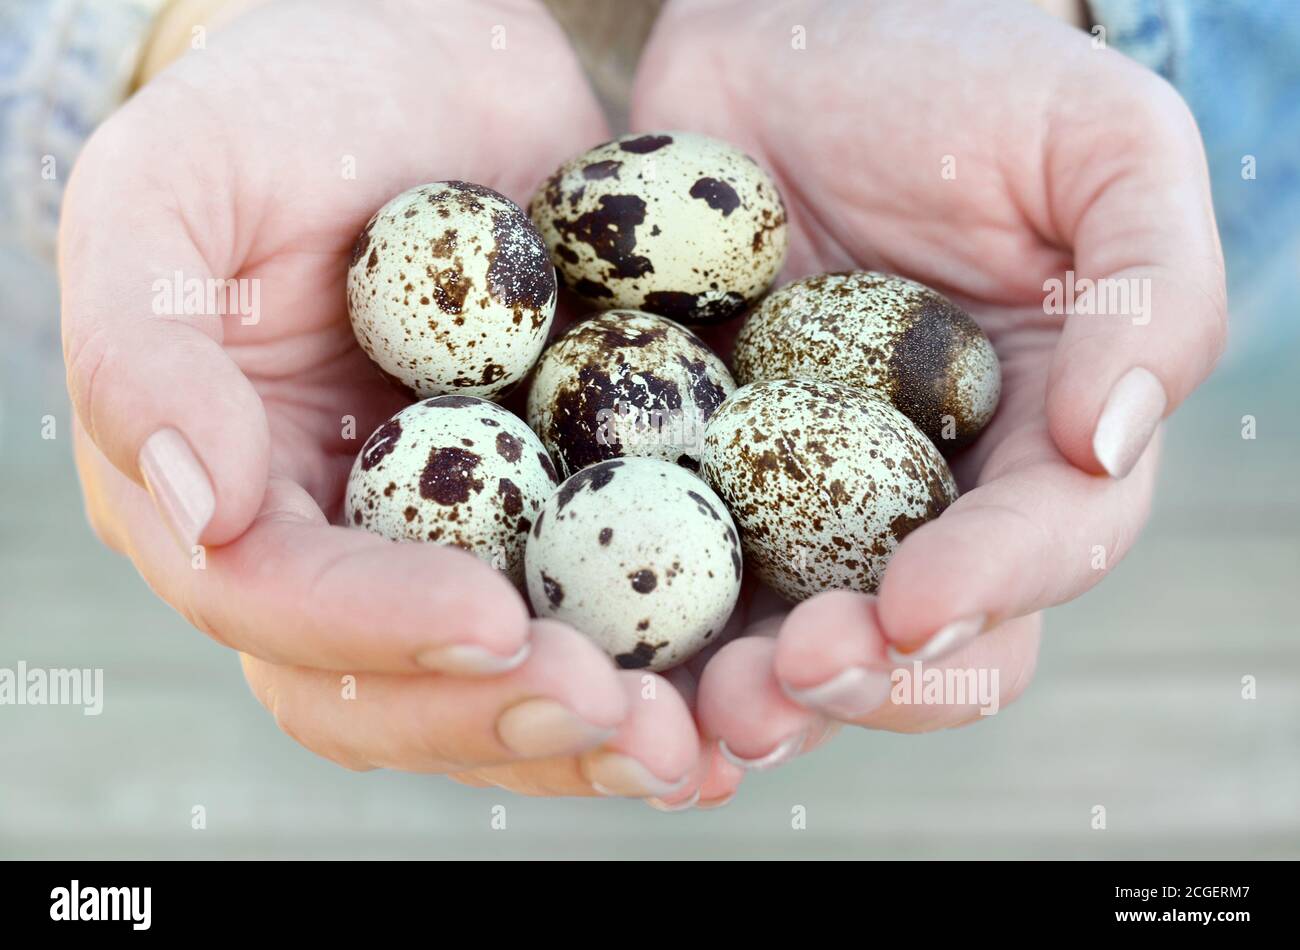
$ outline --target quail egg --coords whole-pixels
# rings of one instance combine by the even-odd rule
[[[632,308],[658,314],[686,323],[717,323],[736,316],[763,294],[782,266],[787,250],[786,213],[775,183],[751,158],[727,144],[696,133],[676,132],[629,135],[601,145],[566,163],[542,185],[529,209],[566,284],[601,309]]]
[[[898,410],[872,393],[842,384],[805,380],[775,380],[743,386],[724,403],[706,428],[701,473],[724,499],[741,530],[746,560],[762,580],[789,600],[798,601],[828,589],[876,590],[892,552],[910,531],[939,515],[956,497],[956,487],[948,466],[931,442]]]
[[[646,457],[602,461],[569,477],[539,510],[526,548],[526,572],[529,597],[537,614],[561,619],[592,638],[624,668],[666,669],[689,659],[721,631],[737,600],[743,567],[740,543],[732,519],[715,493],[699,477],[672,463]]]
[[[844,383],[877,391],[910,419],[942,450],[954,450],[970,443],[990,420],[998,404],[1001,382],[999,361],[987,336],[974,320],[936,291],[914,281],[878,272],[857,271],[808,277],[786,285],[769,295],[743,322],[732,359],[739,383],[797,377]]]
[[[556,276],[539,234],[519,207],[497,192],[469,182],[449,181],[424,185],[404,192],[385,204],[372,218],[355,242],[347,280],[347,301],[353,329],[361,348],[387,376],[419,396],[455,393],[492,398],[500,397],[528,373],[545,344],[556,305]]]
[[[736,386],[724,363],[690,331],[663,317],[631,310],[613,310],[574,325],[544,352],[530,386],[527,409],[528,421],[552,455],[563,478],[597,461],[626,456],[658,457],[697,470],[704,425]]]
[[[398,541],[430,541],[464,548],[503,571],[522,589],[525,542],[538,510],[559,481],[553,465],[534,434],[519,418],[492,402],[470,396],[444,395],[407,406],[376,430],[364,444],[350,472],[345,497],[346,522]]]

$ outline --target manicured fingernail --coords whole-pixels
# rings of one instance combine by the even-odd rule
[[[735,793],[719,798],[701,800],[697,803],[696,808],[704,810],[710,810],[723,807],[730,803],[735,797]]]
[[[762,770],[772,768],[794,758],[802,749],[809,732],[805,729],[779,742],[769,753],[759,757],[750,759],[743,758],[732,751],[724,740],[718,740],[719,751],[732,764],[747,770]]]
[[[814,731],[806,741],[801,751],[805,754],[811,752],[825,744],[841,731],[843,723],[830,719],[824,719],[821,728]]]
[[[453,644],[429,649],[417,655],[416,660],[419,665],[432,671],[454,675],[485,676],[503,673],[517,668],[529,657],[531,646],[525,642],[513,655],[505,656],[495,654],[479,646],[471,644]]]
[[[679,802],[669,803],[659,798],[652,797],[644,799],[645,803],[658,810],[664,812],[675,812],[684,811],[693,808],[699,800],[700,794],[698,788],[695,793],[686,799]]]
[[[945,657],[961,648],[981,633],[984,628],[986,620],[984,614],[973,617],[960,619],[949,623],[933,635],[923,644],[911,652],[902,652],[891,645],[887,650],[888,657],[893,663],[906,665],[915,662],[931,662]]]
[[[892,683],[889,673],[853,666],[820,684],[799,689],[782,682],[783,691],[796,703],[818,711],[834,719],[850,721],[859,719],[883,704],[889,696]]]
[[[1132,470],[1150,441],[1164,413],[1167,403],[1166,393],[1156,376],[1142,367],[1134,367],[1119,379],[1112,389],[1098,421],[1093,440],[1094,455],[1110,476],[1121,479]]]
[[[557,701],[538,698],[523,701],[505,710],[497,720],[497,733],[501,743],[518,755],[529,757],[546,757],[578,753],[610,739],[616,733],[615,729],[599,727],[585,721]]]
[[[686,775],[672,783],[658,778],[641,763],[630,756],[613,752],[596,752],[584,757],[581,765],[583,772],[594,789],[602,795],[613,797],[666,798],[683,789],[688,779]]]
[[[215,494],[208,474],[183,436],[176,429],[164,428],[152,434],[144,443],[139,452],[137,462],[147,488],[168,527],[188,554],[215,513]]]

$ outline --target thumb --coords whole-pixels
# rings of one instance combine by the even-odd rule
[[[1158,425],[1209,375],[1225,346],[1227,317],[1224,266],[1211,201],[1206,164],[1194,118],[1177,94],[1161,80],[1140,75],[1141,81],[1116,90],[1115,106],[1095,95],[1091,114],[1110,116],[1111,135],[1098,136],[1092,122],[1083,123],[1054,143],[1053,181],[1061,192],[1053,197],[1074,252],[1076,273],[1044,284],[1056,311],[1068,314],[1052,364],[1046,395],[1051,435],[1062,454],[1083,471],[1123,478],[1138,464]],[[1077,135],[1088,135],[1102,154],[1081,162],[1087,146]]]
[[[186,550],[196,543],[221,544],[240,536],[254,519],[267,486],[270,435],[264,410],[255,388],[222,347],[222,316],[174,314],[175,282],[205,281],[213,275],[171,200],[140,192],[140,186],[115,180],[131,161],[101,161],[105,149],[90,143],[68,186],[60,237],[63,338],[68,385],[75,411],[89,436],[117,469],[149,490],[163,519]]]

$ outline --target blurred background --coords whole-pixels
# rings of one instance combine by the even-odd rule
[[[1151,522],[1140,544],[1096,591],[1049,613],[1037,677],[1023,699],[975,727],[919,737],[846,730],[834,742],[780,770],[749,775],[733,803],[714,811],[662,814],[634,801],[524,799],[428,776],[347,772],[295,745],[250,696],[233,653],[207,640],[150,593],[128,561],[100,547],[86,525],[71,456],[71,427],[59,348],[57,283],[49,263],[0,226],[0,461],[0,666],[103,668],[104,713],[87,718],[78,707],[0,705],[0,858],[398,857],[725,858],[759,857],[994,858],[1300,858],[1300,649],[1295,592],[1300,571],[1300,434],[1296,297],[1266,290],[1271,282],[1295,286],[1300,260],[1294,232],[1245,287],[1231,264],[1234,343],[1222,367],[1166,427],[1163,474]],[[1245,208],[1294,200],[1297,177],[1263,172],[1294,166],[1299,124],[1281,130],[1289,153],[1218,141],[1230,174],[1216,166],[1215,189],[1221,219],[1239,220]],[[596,14],[580,49],[616,122],[624,110],[630,63],[653,11],[602,25]],[[1259,154],[1260,178],[1242,180],[1233,166],[1244,150]],[[206,809],[207,829],[190,827],[195,806]],[[1091,827],[1097,805],[1106,808],[1106,830]],[[505,806],[506,828],[492,829],[496,806]],[[791,827],[796,806],[806,813],[806,829]],[[1255,678],[1255,698],[1243,698],[1244,677]],[[1254,420],[1255,439],[1242,438],[1247,416]],[[582,4],[556,3],[563,19]]]

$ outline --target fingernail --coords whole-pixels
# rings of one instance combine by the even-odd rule
[[[685,776],[673,782],[668,782],[657,777],[636,759],[620,753],[610,752],[597,752],[584,757],[581,766],[584,774],[595,790],[602,795],[613,797],[655,798],[662,799],[682,790],[689,778]]]
[[[497,720],[497,733],[501,743],[518,755],[529,757],[547,757],[581,752],[613,737],[615,729],[598,727],[583,720],[562,704],[551,699],[529,699],[506,709]]]
[[[1098,421],[1093,440],[1094,455],[1111,477],[1122,478],[1132,470],[1151,439],[1164,413],[1167,403],[1165,391],[1156,376],[1142,367],[1134,367],[1119,379],[1112,389]]]
[[[417,655],[416,660],[419,665],[431,671],[455,675],[483,676],[499,674],[515,669],[525,661],[530,653],[530,644],[525,643],[511,656],[500,656],[474,644],[453,644],[429,649]]]
[[[752,759],[742,758],[731,750],[723,739],[718,741],[719,752],[732,764],[747,770],[762,770],[772,768],[794,758],[801,750],[809,731],[805,729],[779,742],[768,754]]]
[[[146,486],[165,522],[187,553],[194,546],[215,512],[215,494],[206,471],[183,436],[176,429],[164,428],[152,434],[143,444],[138,455],[137,462]]]
[[[674,803],[669,803],[659,798],[652,797],[644,799],[645,803],[658,810],[664,812],[677,812],[687,810],[693,808],[699,800],[700,794],[698,788],[693,795],[682,801]]]
[[[710,810],[723,807],[731,802],[735,798],[735,793],[719,798],[698,801],[696,808],[704,810]]]
[[[821,728],[811,735],[804,745],[802,751],[805,755],[824,745],[832,739],[842,730],[843,723],[829,719],[824,719]]]
[[[882,705],[889,696],[892,683],[889,673],[853,666],[820,684],[803,688],[796,688],[784,683],[780,684],[786,695],[798,704],[818,711],[834,719],[851,721],[859,719]]]
[[[943,627],[918,648],[909,652],[902,652],[891,645],[887,650],[888,657],[893,663],[906,665],[915,662],[931,662],[942,658],[958,650],[981,633],[984,628],[986,619],[983,614],[973,617],[956,620]]]

